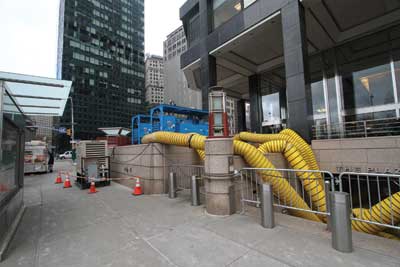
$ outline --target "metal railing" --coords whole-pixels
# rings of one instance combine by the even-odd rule
[[[307,184],[319,180],[319,184],[323,187],[325,194],[328,195],[327,193],[335,190],[334,175],[330,172],[324,171],[304,170],[282,169],[254,168],[244,168],[240,171],[241,181],[241,195],[242,213],[246,211],[246,205],[251,205],[259,208],[261,204],[260,197],[260,185],[264,183],[261,179],[262,173],[279,172],[282,176],[272,177],[269,173],[268,175],[270,179],[285,179],[293,188],[297,193],[306,203],[310,208],[309,210],[300,208],[294,206],[295,202],[294,195],[290,196],[285,195],[279,190],[275,190],[273,206],[289,210],[295,210],[317,214],[329,216],[329,208],[325,211],[320,210],[319,206],[314,205],[312,199],[312,194],[315,192],[307,192],[304,188],[303,184]]]
[[[317,140],[324,139],[356,138],[376,137],[383,136],[400,136],[400,119],[396,118],[388,118],[386,119],[367,120],[361,121],[356,121],[333,124],[314,125],[312,128],[313,135],[313,139]]]
[[[182,165],[174,164],[168,166],[168,174],[173,173],[175,174],[176,180],[176,186],[175,184],[177,190],[191,190],[191,182],[192,176],[196,176],[199,180],[204,174],[204,166],[202,165]]]
[[[400,230],[398,223],[400,219],[400,175],[390,174],[343,172],[339,175],[340,191],[343,192],[348,192],[350,195],[350,207],[352,211],[351,218],[352,220],[385,227],[392,228]]]
[[[333,174],[329,172],[323,171],[280,169],[263,169],[245,168],[241,170],[242,203],[243,211],[246,203],[255,205],[261,207],[261,225],[265,228],[275,228],[274,207],[278,207],[290,210],[298,211],[307,216],[311,214],[322,215],[320,218],[327,221],[328,227],[332,234],[332,247],[339,251],[348,253],[353,251],[352,237],[352,233],[350,221],[350,205],[349,194],[335,191],[335,182]],[[318,206],[313,205],[312,196],[313,192],[306,192],[305,187],[309,189],[318,188],[319,192],[324,190],[326,202],[318,202],[322,199],[314,199],[315,202],[324,207],[319,210]],[[267,176],[269,181],[266,183],[260,179],[260,175]],[[304,202],[311,208],[306,210]],[[282,196],[280,192],[287,194],[291,196]],[[293,187],[297,193],[287,187]],[[275,174],[276,177],[270,176]],[[318,185],[314,182],[318,181]]]

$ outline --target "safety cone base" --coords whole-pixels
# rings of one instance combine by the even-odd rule
[[[62,184],[63,182],[61,177],[57,177],[55,183],[56,184]]]
[[[95,182],[91,182],[89,190],[88,194],[89,193],[90,194],[94,194],[98,192],[96,189]]]
[[[132,195],[137,196],[143,195],[143,193],[139,192],[141,193],[133,192]]]
[[[66,179],[64,183],[64,188],[66,189],[67,188],[71,188],[72,187],[71,183],[69,179]]]

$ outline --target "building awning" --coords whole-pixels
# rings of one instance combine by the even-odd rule
[[[131,130],[126,128],[120,127],[112,127],[108,128],[99,128],[99,130],[104,132],[107,136],[125,136],[129,134]]]
[[[68,81],[42,77],[19,74],[4,72],[0,72],[0,82],[4,82],[10,94],[15,100],[25,115],[50,116],[62,116],[70,93],[72,82]]]

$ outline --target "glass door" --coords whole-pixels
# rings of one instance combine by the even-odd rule
[[[262,124],[263,128],[263,132],[268,133],[274,133],[278,132],[285,127],[286,119],[286,99],[285,78],[284,68],[279,68],[260,75],[261,79],[261,96],[262,110],[263,120]]]

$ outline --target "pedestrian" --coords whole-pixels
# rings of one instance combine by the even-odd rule
[[[53,150],[48,150],[49,159],[48,162],[48,169],[51,174],[53,172],[54,158],[54,154]]]

